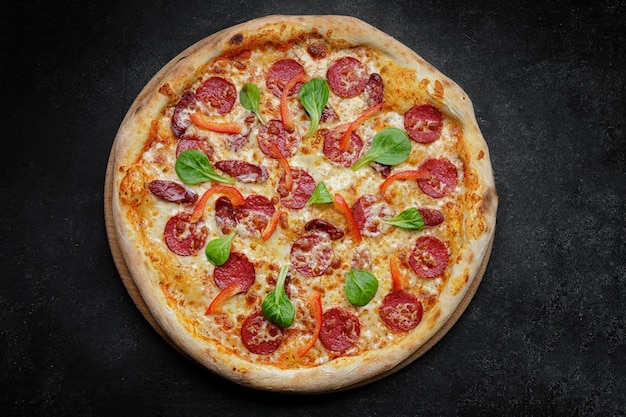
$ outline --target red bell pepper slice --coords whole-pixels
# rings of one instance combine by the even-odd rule
[[[297,357],[303,357],[315,344],[319,336],[321,330],[322,324],[322,312],[321,295],[318,291],[314,291],[310,296],[308,300],[308,304],[311,310],[311,314],[313,318],[315,323],[314,332],[312,337],[297,353]]]
[[[336,193],[334,196],[334,203],[333,205],[334,209],[344,216],[348,225],[348,231],[351,237],[355,242],[359,243],[363,240],[359,229],[355,221],[351,210],[345,200],[340,194]]]
[[[429,171],[425,169],[418,170],[410,170],[397,172],[393,174],[386,178],[384,182],[380,184],[379,188],[381,193],[384,193],[387,187],[393,182],[397,180],[403,180],[414,179],[412,180],[421,179],[425,179],[430,178],[431,175]]]
[[[242,205],[246,202],[243,196],[236,188],[226,185],[214,185],[207,189],[198,201],[193,211],[190,221],[190,223],[197,223],[202,217],[207,203],[211,195],[218,193],[226,195],[229,198],[233,205]]]
[[[278,160],[282,167],[285,172],[284,182],[283,186],[287,192],[291,191],[293,187],[293,176],[291,168],[288,161],[284,156],[275,143],[272,143],[270,148],[271,156]]]
[[[242,132],[242,128],[239,124],[230,122],[217,122],[212,120],[204,113],[195,112],[190,114],[190,118],[193,123],[197,126],[201,128],[220,133],[238,134]]]
[[[389,260],[390,266],[390,271],[393,284],[393,290],[402,290],[408,288],[408,281],[405,275],[401,273],[397,263],[397,259],[395,255],[391,255]]]
[[[291,134],[294,130],[294,126],[293,121],[289,112],[288,104],[287,99],[291,90],[299,82],[304,82],[306,79],[306,73],[300,73],[289,80],[285,85],[282,91],[280,99],[280,111],[281,117],[285,130]]]
[[[264,229],[261,234],[263,241],[267,241],[269,239],[276,229],[283,212],[282,210],[275,210],[268,223]]]
[[[383,101],[365,110],[357,119],[356,119],[349,125],[347,129],[343,134],[339,142],[339,148],[342,152],[346,152],[348,149],[352,132],[361,124],[367,119],[372,116],[383,106],[385,102]]]
[[[217,313],[220,311],[223,304],[226,300],[237,294],[241,292],[241,285],[236,280],[222,290],[211,303],[205,312],[205,315],[209,315]]]

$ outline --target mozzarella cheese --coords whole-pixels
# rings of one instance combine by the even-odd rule
[[[213,281],[214,266],[208,262],[203,251],[191,256],[176,256],[168,250],[163,240],[163,231],[168,218],[191,208],[164,201],[146,191],[137,209],[137,232],[145,236],[145,249],[160,275],[155,277],[179,317],[180,322],[191,333],[212,343],[217,343],[239,356],[285,368],[320,365],[335,357],[383,347],[405,336],[388,330],[380,320],[378,310],[385,294],[393,289],[388,263],[390,256],[406,256],[418,233],[385,225],[377,235],[365,233],[363,242],[359,246],[347,236],[331,243],[335,258],[331,268],[320,277],[305,277],[292,269],[290,276],[291,299],[296,309],[296,318],[278,351],[261,357],[248,352],[242,343],[239,331],[244,318],[259,308],[262,300],[273,288],[280,266],[290,262],[290,252],[293,241],[304,233],[304,224],[311,219],[322,218],[340,227],[345,227],[345,219],[328,204],[312,204],[296,211],[281,207],[276,191],[281,171],[279,163],[263,154],[257,145],[259,122],[255,120],[246,143],[236,151],[229,147],[226,135],[207,131],[191,125],[189,133],[207,140],[214,148],[213,160],[238,159],[265,166],[270,173],[269,179],[261,183],[237,182],[236,186],[244,196],[260,194],[274,200],[277,209],[286,211],[288,227],[279,226],[269,240],[263,241],[258,234],[251,233],[240,224],[236,229],[237,234],[230,249],[245,253],[255,266],[257,280],[248,291],[226,300],[219,314],[205,316],[206,308],[220,291]],[[221,76],[231,81],[239,92],[245,83],[255,83],[261,90],[261,112],[266,120],[280,119],[279,100],[265,88],[265,76],[270,64],[279,59],[292,58],[302,64],[309,78],[326,78],[326,70],[335,59],[349,55],[366,62],[368,72],[386,74],[385,68],[393,64],[365,48],[330,50],[326,58],[314,59],[307,52],[305,43],[295,43],[286,51],[270,47],[252,51],[243,68],[238,60],[220,59],[206,65],[206,70],[189,89],[194,89],[210,76]],[[396,214],[409,207],[435,207],[454,217],[446,207],[465,192],[463,164],[458,154],[457,126],[453,117],[445,117],[441,137],[429,145],[412,144],[413,148],[408,160],[394,167],[394,171],[413,169],[430,156],[449,158],[457,167],[459,184],[452,195],[436,200],[422,194],[415,181],[398,181],[389,188],[386,197],[392,204]],[[323,155],[321,134],[309,139],[303,138],[299,149],[309,149],[308,153],[298,152],[289,158],[290,166],[308,171],[318,183],[323,181],[332,195],[339,192],[351,206],[360,195],[377,193],[382,179],[381,174],[366,166],[356,171],[334,165]],[[355,346],[342,353],[330,352],[318,341],[307,356],[294,361],[294,352],[306,343],[312,332],[312,322],[306,301],[314,289],[322,290],[322,308],[341,307],[354,312],[360,319],[361,333]],[[180,182],[174,170],[176,141],[169,127],[175,99],[158,120],[158,130],[133,167],[143,173],[140,181],[146,183],[156,178]],[[353,307],[346,299],[344,287],[345,276],[357,251],[366,251],[372,256],[367,265],[379,281],[379,289],[373,300],[363,307]],[[404,129],[403,107],[391,106],[363,123],[356,131],[364,140],[364,155],[376,132],[385,127]],[[339,116],[339,120],[320,124],[320,129],[329,129],[353,121],[368,107],[364,94],[346,100],[330,93],[329,104]],[[424,310],[431,308],[446,280],[446,276],[428,280],[420,278],[404,264],[403,271],[409,278],[410,290],[425,300]],[[303,136],[309,125],[308,116],[294,95],[288,99],[289,110],[295,121],[296,134]],[[218,195],[209,200],[203,220],[209,229],[209,240],[222,236],[211,210]],[[244,124],[250,113],[237,101],[232,111],[222,117],[224,121]],[[448,242],[455,237],[454,224],[444,223],[430,232]],[[213,184],[207,183],[185,186],[200,195]],[[298,254],[315,263],[316,250]],[[386,205],[375,206],[374,214],[381,214]],[[385,90],[385,98],[393,98],[394,91]]]

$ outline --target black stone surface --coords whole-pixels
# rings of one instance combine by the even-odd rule
[[[439,416],[626,416],[626,136],[626,6],[624,1],[423,1],[307,2],[255,1],[109,1],[6,2],[0,8],[0,76],[2,143],[0,150],[0,416],[224,416],[237,415]],[[194,365],[161,339],[136,308],[122,284],[109,251],[103,217],[103,186],[108,155],[117,129],[131,102],[157,70],[183,49],[211,33],[255,17],[274,14],[348,14],[363,19],[399,39],[461,85],[473,100],[479,124],[489,145],[500,199],[496,238],[489,267],[471,305],[450,332],[422,358],[388,378],[352,391],[316,396],[289,396],[253,391],[236,386]]]

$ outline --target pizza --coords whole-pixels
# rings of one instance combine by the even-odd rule
[[[442,336],[465,308],[484,272],[495,232],[497,198],[488,148],[478,127],[471,102],[461,88],[400,42],[359,19],[343,16],[268,16],[227,28],[191,46],[162,68],[138,95],[121,124],[111,152],[111,229],[126,269],[153,321],[177,348],[204,367],[232,381],[255,389],[304,393],[326,392],[354,387],[386,376],[414,360]]]

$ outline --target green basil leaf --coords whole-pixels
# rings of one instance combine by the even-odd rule
[[[284,289],[285,280],[289,266],[284,264],[281,268],[277,281],[275,289],[266,296],[262,303],[262,312],[266,319],[279,326],[285,328],[292,325],[295,315],[295,309],[292,303],[287,296]]]
[[[265,121],[260,111],[260,92],[259,87],[252,83],[245,83],[240,91],[239,99],[243,107],[253,112],[258,118],[261,123],[265,125]]]
[[[207,245],[205,249],[205,254],[210,263],[216,266],[223,265],[228,259],[230,255],[230,251],[231,243],[236,233],[233,231],[228,235],[221,238],[217,238],[210,241]]]
[[[305,135],[307,138],[312,136],[318,128],[322,113],[327,103],[329,96],[329,88],[327,82],[320,78],[313,78],[302,86],[299,92],[299,97],[302,105],[310,117],[311,123],[308,130]]]
[[[420,212],[415,208],[411,207],[411,208],[406,209],[396,216],[392,218],[388,218],[384,219],[385,222],[394,226],[406,229],[415,230],[422,230],[424,226],[424,221],[422,216]]]
[[[181,153],[178,157],[175,164],[175,171],[183,182],[187,184],[196,184],[208,181],[212,181],[229,184],[233,184],[236,179],[218,174],[212,167],[208,158],[204,153],[196,149],[190,149]]]
[[[348,301],[355,306],[363,306],[370,302],[375,295],[377,291],[379,283],[377,279],[374,275],[367,271],[351,268],[352,269],[345,274],[345,291]]]
[[[374,135],[369,151],[350,168],[354,171],[371,162],[377,162],[386,165],[396,165],[405,161],[408,157],[412,149],[412,145],[405,132],[397,128],[384,128]]]
[[[325,184],[321,180],[316,186],[311,196],[308,200],[306,204],[308,205],[315,204],[322,204],[333,203],[333,199]]]

